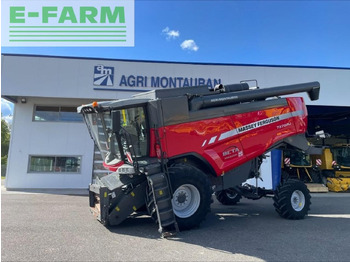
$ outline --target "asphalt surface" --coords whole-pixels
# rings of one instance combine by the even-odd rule
[[[88,207],[88,196],[63,195],[44,193],[32,193],[10,192],[2,190],[2,205],[1,214],[2,236],[1,243],[2,261],[350,261],[350,193],[333,193],[313,194],[311,211],[305,220],[291,221],[280,218],[274,210],[272,199],[264,198],[256,201],[244,199],[236,206],[226,207],[215,201],[212,207],[212,211],[198,229],[181,232],[171,239],[161,239],[155,223],[147,216],[128,219],[118,226],[110,229],[106,228],[93,218]]]

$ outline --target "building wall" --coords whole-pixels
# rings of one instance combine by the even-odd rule
[[[220,65],[202,64],[193,64],[122,61],[114,60],[46,57],[17,56],[2,55],[3,66],[2,71],[2,93],[11,96],[34,96],[43,97],[101,99],[117,99],[126,98],[136,93],[153,89],[151,81],[152,77],[199,79],[219,79],[224,84],[230,84],[249,79],[257,79],[260,87],[262,88],[306,82],[317,81],[321,83],[320,100],[311,102],[305,94],[300,94],[305,98],[306,104],[331,105],[349,105],[348,98],[344,94],[349,94],[350,84],[350,69],[313,68],[266,66]],[[94,84],[94,68],[99,65],[114,68],[114,81],[112,86],[101,87]],[[133,86],[123,83],[123,76],[126,80],[131,76],[145,80],[141,84]]]
[[[84,122],[38,122],[33,120],[34,105],[57,105],[76,106],[88,102],[81,100],[77,100],[38,98],[28,98],[26,104],[18,103],[15,105],[14,118],[11,134],[11,144],[9,154],[6,183],[6,187],[10,189],[23,188],[87,188],[91,178],[92,171],[94,146]],[[81,156],[81,168],[80,173],[36,173],[28,172],[30,155],[59,156]]]
[[[306,104],[329,105],[338,105],[349,106],[348,97],[350,86],[350,69],[314,68],[267,66],[200,64],[135,61],[125,61],[102,59],[85,59],[61,57],[47,57],[8,55],[2,55],[2,96],[16,98],[20,101],[23,96],[28,102],[24,104],[18,102],[15,106],[6,183],[6,188],[87,188],[91,178],[93,163],[94,147],[84,123],[44,122],[32,122],[34,105],[63,105],[76,106],[98,100],[108,100],[128,98],[137,93],[163,87],[152,85],[152,78],[182,79],[183,84],[185,79],[193,81],[191,85],[196,85],[195,79],[217,80],[224,84],[230,84],[249,79],[257,79],[260,88],[264,88],[313,81],[319,81],[321,85],[321,92],[319,101],[310,101],[306,94],[299,94],[305,98]],[[43,155],[82,156],[81,174],[47,173],[28,173],[28,167],[29,155]],[[104,86],[96,84],[96,68],[99,64],[109,68],[113,68],[113,84]],[[270,174],[269,170],[262,173]],[[180,81],[176,83],[181,86]]]

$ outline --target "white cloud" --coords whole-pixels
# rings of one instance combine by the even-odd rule
[[[197,45],[194,40],[190,39],[191,40],[186,40],[181,43],[181,45],[180,45],[183,50],[187,50],[185,49],[192,51],[198,51],[199,47]]]
[[[13,107],[14,107],[13,103],[10,102],[6,100],[1,98],[1,112],[2,116],[6,116],[14,114],[13,113]]]
[[[174,39],[178,38],[180,35],[179,31],[172,30],[171,31],[169,27],[167,27],[163,29],[162,32],[162,33],[166,35],[166,38],[167,40]]]

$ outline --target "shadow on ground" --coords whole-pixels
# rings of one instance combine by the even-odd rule
[[[348,245],[350,241],[350,236],[347,228],[350,221],[350,198],[340,198],[334,197],[332,201],[324,202],[325,198],[312,198],[313,204],[309,216],[302,220],[293,221],[280,218],[273,208],[271,199],[265,199],[257,201],[245,200],[234,207],[228,207],[217,204],[212,205],[212,211],[198,228],[178,233],[164,241],[174,241],[204,247],[205,249],[218,251],[224,254],[241,254],[268,261],[348,261],[350,256]],[[161,237],[157,231],[158,227],[149,216],[126,219],[120,226],[109,228],[110,232],[154,239]]]

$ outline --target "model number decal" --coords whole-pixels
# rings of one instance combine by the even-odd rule
[[[239,157],[243,156],[243,151],[241,151],[238,147],[234,146],[232,146],[227,148],[223,151],[222,155],[225,160],[232,158]]]
[[[291,126],[291,122],[281,125],[277,126],[277,129],[281,129],[286,127]]]

